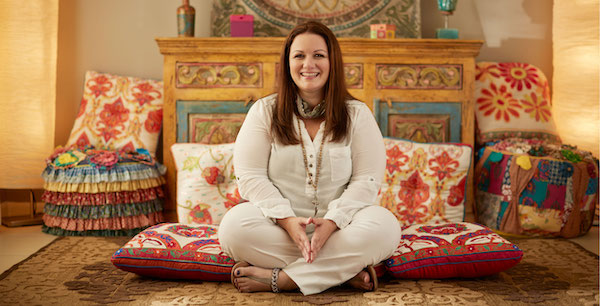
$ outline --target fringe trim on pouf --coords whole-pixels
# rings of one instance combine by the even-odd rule
[[[133,191],[125,191],[106,193],[63,193],[51,191],[45,191],[42,196],[43,202],[59,205],[101,205],[122,204],[146,202],[159,198],[165,198],[165,193],[162,186],[145,189],[140,189]]]
[[[43,224],[42,228],[42,232],[53,235],[60,236],[92,236],[103,237],[126,236],[133,237],[142,231],[148,227],[134,228],[136,229],[109,230],[98,230],[76,231],[72,231],[63,229],[59,227],[49,227]]]
[[[156,199],[146,202],[122,204],[88,206],[76,205],[57,205],[49,203],[46,203],[44,207],[44,213],[47,215],[64,218],[77,219],[97,219],[115,217],[126,217],[142,215],[147,215],[151,213],[158,212],[163,210],[163,201],[159,199]]]
[[[162,212],[155,212],[147,215],[143,215],[123,217],[115,217],[96,219],[75,219],[46,215],[43,216],[44,225],[51,227],[59,227],[66,230],[75,231],[103,230],[124,229],[133,229],[152,225],[163,222],[164,218]]]

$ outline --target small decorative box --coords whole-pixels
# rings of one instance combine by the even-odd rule
[[[253,37],[253,15],[230,15],[230,37]]]
[[[371,31],[371,38],[380,39],[386,39],[395,38],[395,33],[396,27],[395,25],[385,24],[372,24],[370,25]]]

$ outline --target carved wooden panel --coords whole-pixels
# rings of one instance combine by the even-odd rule
[[[348,63],[344,65],[344,72],[346,83],[348,88],[355,89],[359,89],[363,88],[363,64],[357,63]]]
[[[216,63],[178,62],[176,65],[176,88],[195,88],[240,87],[261,88],[263,83],[262,76],[262,63]]]
[[[377,89],[439,89],[458,90],[462,89],[462,65],[433,65],[419,64],[415,65],[395,64],[376,64],[376,71]]]
[[[375,116],[383,136],[387,136],[408,139],[420,142],[460,142],[461,138],[461,120],[462,115],[460,102],[432,102],[428,103],[414,102],[388,102],[379,100],[375,100],[374,105]]]
[[[442,142],[448,142],[450,133],[450,115],[446,114],[390,114],[388,117],[388,136],[398,138],[406,139],[421,143]]]
[[[177,142],[190,142],[208,144],[212,144],[229,143],[234,142],[248,110],[250,106],[243,102],[237,101],[177,101]]]

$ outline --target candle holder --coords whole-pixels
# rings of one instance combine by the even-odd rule
[[[183,5],[177,8],[177,15],[178,37],[194,37],[195,21],[195,9],[189,5],[189,0],[183,0]]]
[[[444,28],[440,28],[436,29],[436,38],[451,39],[458,39],[458,29],[453,28],[449,28],[449,16],[452,15],[456,7],[457,0],[438,0],[438,9],[444,17]]]

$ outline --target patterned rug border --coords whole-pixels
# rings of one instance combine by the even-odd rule
[[[66,237],[56,237],[56,238],[26,258],[19,262],[14,265],[7,270],[0,274],[0,281],[3,280],[16,270],[22,265],[39,255],[42,252],[56,242],[65,238]]]

